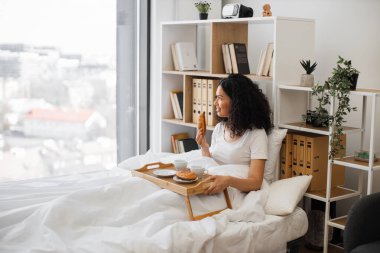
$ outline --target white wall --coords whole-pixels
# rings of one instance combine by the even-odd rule
[[[316,82],[323,83],[331,73],[332,69],[336,64],[337,56],[340,55],[347,59],[351,59],[354,66],[361,72],[359,77],[358,88],[373,88],[380,89],[380,80],[379,75],[380,65],[379,61],[380,57],[380,1],[376,0],[322,0],[318,1],[312,0],[278,0],[266,1],[258,0],[254,1],[250,0],[243,0],[239,1],[233,0],[225,0],[221,2],[222,6],[228,3],[240,3],[253,8],[256,16],[261,16],[263,4],[269,2],[272,7],[272,14],[275,16],[285,16],[311,18],[316,20],[315,48],[316,52],[316,60],[318,64],[315,74]],[[154,2],[159,2],[159,9],[152,11],[158,14],[153,19],[156,25],[151,27],[156,30],[152,32],[157,34],[151,38],[157,39],[159,32],[157,28],[157,23],[160,19],[158,15],[172,20],[176,17],[175,13],[170,13],[175,9],[165,8],[161,5],[165,3],[170,5],[169,0],[151,0]],[[375,178],[373,186],[374,191],[380,191],[380,172],[375,173]],[[347,173],[346,179],[348,186],[352,185],[356,185],[356,177],[351,173]],[[347,119],[354,122],[354,126],[360,126],[359,113],[357,113]],[[188,7],[181,8],[186,0],[177,0],[176,10],[182,11]],[[349,139],[349,152],[352,152],[350,143],[354,143],[359,137],[355,136]],[[158,67],[159,62],[156,57],[152,67],[152,71],[158,71],[153,69]],[[154,77],[152,85],[159,80],[158,72],[151,75]],[[375,151],[380,157],[380,145],[378,144]],[[377,137],[375,143],[380,143],[380,131]],[[377,111],[380,112],[380,100],[377,104]],[[375,125],[380,126],[380,118],[379,116]],[[153,54],[157,55],[158,48],[152,50]],[[191,19],[192,13],[182,19]],[[152,99],[160,94],[156,93],[152,93]],[[153,139],[160,132],[152,133]],[[367,133],[366,142],[368,145],[369,139]],[[157,105],[152,101],[152,108]],[[358,99],[352,98],[354,104]],[[157,123],[159,118],[155,119]]]
[[[380,81],[377,74],[380,66],[379,60],[380,56],[380,1],[376,0],[322,0],[318,1],[312,0],[272,0],[270,3],[273,16],[285,16],[311,18],[316,20],[316,32],[315,36],[316,40],[316,60],[319,64],[315,73],[316,81],[322,82],[326,80],[335,64],[338,55],[351,59],[355,67],[361,71],[359,79],[359,83],[358,87],[365,88],[380,88]],[[249,0],[242,1],[224,0],[223,4],[239,2],[254,9],[254,16],[262,16],[262,5],[269,2],[260,0],[253,1]]]
[[[254,9],[254,16],[262,16],[262,6],[266,3],[270,3],[273,16],[286,16],[311,18],[316,20],[315,46],[316,60],[318,64],[315,74],[316,82],[322,83],[327,79],[336,63],[338,54],[347,59],[351,59],[354,67],[360,71],[358,83],[358,88],[369,88],[380,89],[380,75],[378,74],[380,69],[380,1],[374,0],[364,0],[360,1],[352,0],[279,0],[265,1],[259,0],[255,1],[245,0],[237,1],[225,0],[222,4],[233,3],[241,3]],[[352,103],[359,107],[358,113],[349,116],[346,121],[353,122],[353,126],[359,127],[361,123],[360,118],[361,105],[358,97],[351,96]],[[357,187],[357,172],[347,168],[346,179],[346,185],[349,187]],[[356,149],[360,135],[357,134],[348,136],[347,151],[352,154]],[[338,215],[346,213],[353,200],[347,200],[338,202],[337,209]],[[380,192],[380,172],[374,172],[373,192]],[[380,157],[380,130],[375,139],[375,151]],[[380,102],[377,98],[377,118],[376,123],[377,129],[380,125]],[[369,132],[366,132],[365,146],[369,148]],[[367,179],[366,172],[364,174],[365,181]],[[367,184],[365,184],[363,189],[367,189]],[[367,113],[367,119],[369,118],[369,113]],[[368,127],[370,122],[367,120]]]

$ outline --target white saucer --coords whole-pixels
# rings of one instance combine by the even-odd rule
[[[167,169],[157,169],[159,170],[154,170],[153,173],[154,174],[159,177],[171,177],[176,174],[176,171]]]
[[[198,177],[193,180],[185,180],[181,179],[176,176],[175,177],[174,175],[173,180],[179,183],[192,183],[197,181],[198,179]]]

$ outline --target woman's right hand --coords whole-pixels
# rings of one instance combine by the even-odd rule
[[[198,129],[196,137],[196,141],[199,146],[201,146],[201,148],[207,148],[209,147],[209,143],[208,145],[205,135],[202,131]]]

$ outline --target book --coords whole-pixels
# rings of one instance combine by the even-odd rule
[[[264,63],[266,52],[266,47],[261,50],[261,51],[259,60],[256,73],[257,76],[261,76],[263,71]]]
[[[179,69],[178,60],[178,56],[177,58],[175,44],[174,42],[172,45],[171,43],[171,48],[173,63],[174,69],[178,71]]]
[[[214,106],[214,100],[216,95],[216,91],[219,81],[220,80],[216,80],[210,79],[206,81],[208,81],[207,96],[207,124],[210,126],[215,126],[217,122],[216,113]]]
[[[299,171],[298,164],[297,155],[298,137],[299,136],[294,134],[292,140],[292,176],[296,176],[299,175]]]
[[[196,110],[196,118],[192,120],[195,120],[195,124],[196,123],[198,122],[198,118],[201,113],[202,107],[202,79],[197,79],[196,96],[197,101]]]
[[[266,76],[268,76],[270,65],[270,64],[272,60],[274,49],[274,44],[272,43],[268,43],[265,56],[264,63],[261,75]]]
[[[297,139],[297,145],[296,149],[297,155],[298,175],[306,175],[306,162],[305,158],[306,148],[305,142],[306,144],[306,136],[302,135],[295,134],[294,137],[295,138]]]
[[[189,42],[178,42],[176,43],[175,44],[176,54],[178,61],[178,66],[180,71],[193,70],[197,70],[198,67],[197,62],[195,50],[193,43]]]
[[[175,94],[177,103],[175,104],[177,104],[177,108],[180,120],[181,119],[183,119],[183,93],[182,91],[180,92],[176,92]]]
[[[185,139],[189,138],[189,134],[187,133],[180,133],[176,134],[173,134],[171,137],[173,152],[174,153],[179,153],[178,146],[177,147],[178,141],[178,140]]]
[[[199,149],[198,145],[195,140],[194,138],[188,138],[184,139],[178,140],[179,151],[182,153],[187,152],[194,150],[198,150]]]
[[[274,66],[273,59],[273,54],[272,56],[269,69],[268,75],[269,77],[273,77],[273,64]]]
[[[225,73],[230,73],[230,68],[229,70],[228,63],[229,59],[227,57],[226,49],[225,44],[223,44],[221,45],[222,49],[222,52],[224,65],[225,69]]]
[[[197,90],[197,85],[199,81],[199,79],[197,78],[193,78],[192,81],[192,121],[193,123],[197,123]]]
[[[171,102],[174,115],[175,120],[176,119],[179,119],[179,115],[177,110],[176,101],[174,95],[174,93],[172,92],[169,93]]]
[[[236,73],[235,74],[239,73],[238,68],[236,56],[235,51],[234,44],[229,44],[228,46],[230,54],[231,61],[232,65],[232,73]]]
[[[208,79],[202,79],[201,88],[201,113],[204,112],[205,112],[205,115],[207,115],[207,111],[208,107],[207,104],[208,96],[207,98],[208,84]]]
[[[177,145],[178,153],[184,153],[185,151],[184,150],[184,146],[182,140],[181,138],[181,140],[177,140]]]
[[[248,59],[246,45],[243,43],[234,43],[233,45],[236,61],[237,69],[237,73],[242,74],[249,74],[250,72],[249,64]]]
[[[285,138],[283,140],[280,155],[281,153],[281,161],[280,165],[281,169],[280,178],[283,179],[292,177],[292,148],[293,142],[292,144],[293,138],[293,134],[291,133],[287,133]]]
[[[173,109],[175,116],[176,119],[183,119],[183,91],[176,91],[174,90],[170,92],[170,95],[172,102]]]
[[[225,57],[224,55],[225,61],[225,65],[226,73],[228,74],[232,73],[232,66],[231,59],[230,55],[229,48],[228,44],[223,44],[222,46],[224,49]]]

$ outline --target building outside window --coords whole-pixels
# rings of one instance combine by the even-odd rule
[[[0,0],[0,173],[0,181],[26,179],[30,178],[61,175],[113,168],[116,164],[116,1],[100,0]]]

